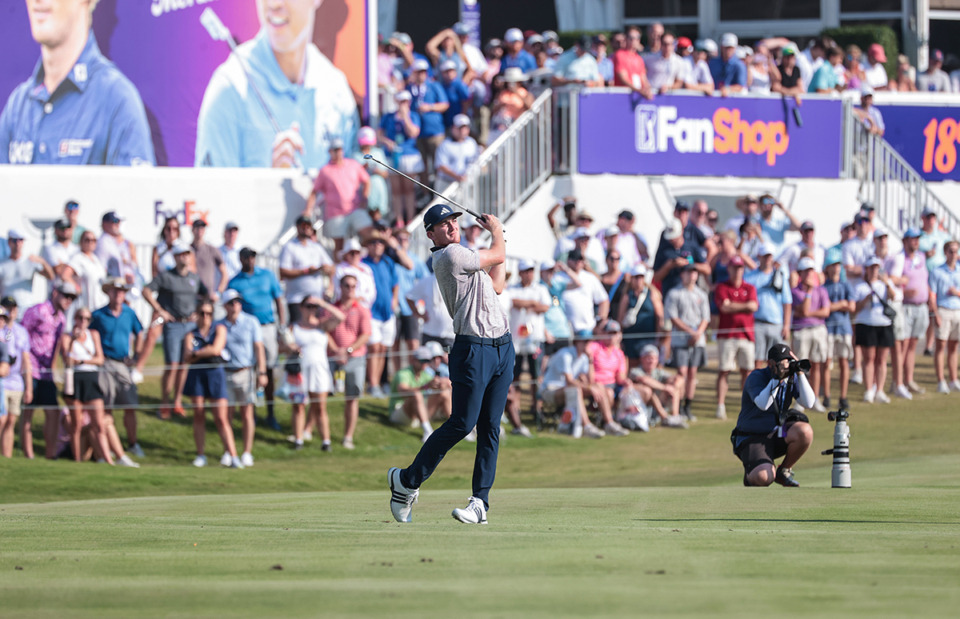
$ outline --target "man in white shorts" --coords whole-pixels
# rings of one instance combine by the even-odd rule
[[[936,298],[936,307],[933,317],[936,332],[935,367],[938,384],[938,393],[946,394],[952,391],[960,391],[960,380],[958,380],[958,344],[960,344],[960,269],[957,264],[958,252],[958,242],[953,239],[943,244],[945,263],[935,268],[930,276],[931,292]],[[945,358],[949,367],[950,385],[946,383],[944,366]]]
[[[936,299],[930,294],[929,273],[926,264],[926,255],[919,250],[919,242],[922,232],[917,228],[910,228],[904,233],[902,259],[903,295],[903,311],[899,323],[901,327],[899,332],[895,330],[896,345],[901,349],[900,359],[902,363],[903,391],[895,387],[895,394],[902,397],[915,393],[924,393],[923,388],[919,387],[914,379],[914,373],[917,343],[925,334],[928,327],[930,314],[936,310]]]
[[[842,258],[838,253],[826,261],[824,269],[825,279],[823,286],[827,293],[830,304],[830,312],[825,322],[827,330],[827,355],[828,359],[823,376],[823,398],[821,402],[826,408],[830,408],[831,363],[836,359],[839,370],[839,409],[849,410],[847,395],[850,373],[849,360],[853,358],[853,335],[851,316],[855,308],[855,297],[853,289],[847,281],[841,281]]]
[[[242,311],[242,296],[234,289],[227,289],[222,298],[226,316],[220,321],[227,329],[227,339],[224,350],[227,360],[224,368],[226,372],[228,397],[231,413],[239,409],[242,418],[243,446],[241,461],[245,467],[253,466],[252,448],[255,428],[254,415],[258,388],[267,386],[267,369],[264,345],[259,320],[253,316]],[[231,458],[226,452],[222,461]]]
[[[728,389],[728,376],[731,371],[740,370],[742,385],[755,366],[755,353],[754,312],[758,310],[757,289],[743,279],[745,267],[743,259],[737,254],[727,263],[730,275],[729,280],[719,283],[714,290],[714,298],[719,311],[719,317],[717,337],[719,348],[720,361],[716,387],[718,404],[716,414],[717,419],[726,419],[725,402]]]

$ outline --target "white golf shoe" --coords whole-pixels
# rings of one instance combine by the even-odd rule
[[[412,506],[417,502],[419,491],[418,489],[411,490],[404,487],[400,480],[400,469],[396,467],[391,467],[388,472],[388,480],[391,491],[391,498],[390,505],[393,516],[397,522],[412,522]]]
[[[486,511],[483,501],[475,497],[470,497],[467,505],[464,509],[456,508],[452,511],[452,516],[458,521],[469,524],[487,524]]]

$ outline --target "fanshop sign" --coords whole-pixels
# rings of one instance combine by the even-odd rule
[[[625,93],[594,93],[581,93],[579,111],[579,173],[650,174],[762,177],[811,177],[834,178],[839,177],[841,149],[841,103],[829,100],[805,100],[798,113],[794,112],[795,102],[778,98],[724,98],[677,96],[661,96],[650,102]]]

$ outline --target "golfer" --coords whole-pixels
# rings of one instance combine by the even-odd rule
[[[453,517],[462,522],[472,524],[486,524],[489,492],[494,482],[499,443],[500,422],[514,370],[514,348],[508,326],[508,318],[497,299],[505,284],[505,248],[502,225],[496,217],[487,214],[478,223],[493,235],[490,249],[472,250],[460,245],[460,229],[456,219],[461,213],[444,204],[437,204],[427,211],[423,218],[426,234],[434,244],[433,267],[444,302],[454,322],[455,339],[449,355],[449,365],[452,384],[452,416],[431,435],[407,469],[391,468],[388,475],[392,495],[390,505],[394,518],[399,522],[411,522],[412,505],[417,501],[420,485],[428,479],[447,452],[476,427],[477,443],[471,497],[465,509],[453,509]]]

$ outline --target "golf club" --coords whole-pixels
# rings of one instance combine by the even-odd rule
[[[362,157],[366,160],[371,160],[380,165],[383,166],[418,185],[422,188],[432,193],[436,196],[465,211],[479,220],[485,220],[483,215],[479,214],[474,211],[459,204],[433,189],[391,166],[382,162],[368,153]]]

